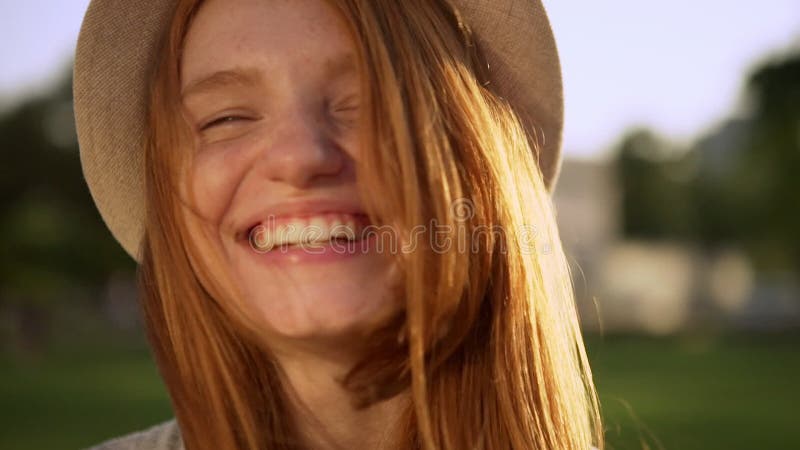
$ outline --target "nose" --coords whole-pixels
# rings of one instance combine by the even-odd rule
[[[344,164],[343,150],[338,145],[326,132],[323,123],[317,118],[301,114],[286,115],[274,129],[272,135],[261,154],[267,175],[270,180],[286,183],[298,188],[305,188],[321,177],[334,176],[341,172]]]

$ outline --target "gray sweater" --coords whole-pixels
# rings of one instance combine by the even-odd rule
[[[176,419],[172,419],[143,430],[106,441],[87,450],[184,450],[183,444],[180,434]]]
[[[172,419],[144,430],[106,441],[87,450],[184,450],[184,449],[176,419]],[[592,445],[589,450],[598,450]]]

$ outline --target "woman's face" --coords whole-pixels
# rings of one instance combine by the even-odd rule
[[[388,288],[392,267],[387,258],[368,248],[369,240],[344,245],[368,225],[357,194],[355,164],[361,152],[360,139],[365,127],[361,120],[362,97],[356,47],[344,21],[326,0],[208,0],[202,5],[187,34],[181,66],[181,95],[186,117],[193,128],[196,144],[189,184],[194,192],[194,207],[209,224],[214,242],[202,242],[221,248],[234,281],[241,287],[248,310],[253,312],[268,332],[290,338],[324,338],[356,331],[394,309]],[[297,246],[303,239],[316,241],[313,245]],[[252,240],[265,246],[254,249]]]

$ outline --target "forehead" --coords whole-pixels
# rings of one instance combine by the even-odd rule
[[[199,9],[187,33],[181,60],[181,79],[184,87],[218,71],[231,70],[244,66],[258,68],[268,76],[272,72],[284,70],[300,73],[316,70],[330,70],[331,66],[347,66],[347,60],[353,61],[355,46],[344,19],[327,0],[206,0]]]

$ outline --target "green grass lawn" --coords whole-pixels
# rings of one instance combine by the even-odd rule
[[[85,352],[63,352],[33,361],[15,362],[4,361],[0,366],[0,403],[0,449],[10,450],[81,449],[105,439],[122,434],[171,417],[169,400],[154,363],[146,351],[129,349],[118,351],[96,349]]]
[[[623,337],[589,338],[588,346],[603,409],[607,441],[611,448],[623,450],[648,448],[678,450],[739,449],[746,450],[800,449],[800,385],[800,335],[788,335],[713,337],[685,337],[665,339]]]
[[[613,449],[742,450],[800,449],[800,386],[800,335],[780,335],[714,338],[702,337],[684,337],[661,339],[634,337],[589,337],[588,347],[600,393],[608,442]],[[48,356],[35,359],[4,356],[0,360],[0,450],[81,449],[105,439],[148,426],[171,417],[169,401],[149,354],[138,345],[117,346],[100,342],[79,351],[53,350]]]

